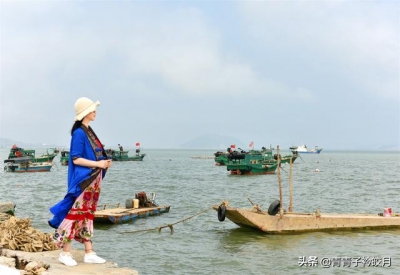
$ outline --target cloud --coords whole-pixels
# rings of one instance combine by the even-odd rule
[[[309,56],[309,63],[318,62],[315,70],[320,70],[323,64],[328,67],[326,71],[348,81],[360,89],[390,99],[399,99],[400,43],[400,27],[398,23],[399,3],[391,1],[370,1],[361,3],[354,1],[333,1],[309,2],[301,1],[265,2],[243,1],[241,4],[244,11],[243,18],[247,28],[251,33],[252,39],[259,41],[266,50],[277,51],[278,48],[285,52],[294,62],[288,64],[298,66],[301,60],[300,55]]]

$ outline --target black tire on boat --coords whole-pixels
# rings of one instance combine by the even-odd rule
[[[220,205],[218,208],[218,220],[221,222],[225,220],[226,214],[226,206],[224,205]]]
[[[268,214],[271,215],[275,215],[279,212],[280,206],[280,201],[278,200],[276,200],[272,203],[271,204],[268,209]]]

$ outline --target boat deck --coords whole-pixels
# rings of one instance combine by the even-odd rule
[[[119,207],[99,210],[95,212],[94,223],[102,223],[117,224],[124,223],[141,218],[145,218],[149,216],[153,216],[158,215],[169,212],[170,206],[153,206],[155,207],[132,208]]]
[[[400,214],[394,214],[390,217],[381,216],[377,214],[347,214],[325,213],[285,213],[281,216],[280,214],[270,215],[264,211],[258,212],[247,209],[228,207],[226,209],[226,218],[240,226],[254,228],[267,233],[297,233],[315,231],[357,230],[358,229],[385,229],[396,228],[400,229]],[[214,209],[218,211],[218,206],[213,206]]]

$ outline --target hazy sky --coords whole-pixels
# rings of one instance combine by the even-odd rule
[[[328,149],[341,149],[376,148],[380,146],[400,147],[400,1],[110,1],[1,1],[1,84],[0,137],[29,142],[68,145],[74,117],[74,104],[77,98],[84,96],[100,101],[96,120],[91,125],[106,146],[115,146],[119,143],[133,147],[137,141],[146,148],[172,148],[202,135],[218,135],[236,138],[246,144],[253,141],[256,148],[273,144],[286,148],[304,143],[310,147],[316,145]]]

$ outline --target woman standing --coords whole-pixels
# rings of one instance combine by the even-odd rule
[[[103,263],[107,262],[94,252],[92,244],[93,230],[93,221],[100,193],[102,181],[108,168],[111,167],[112,161],[108,160],[102,144],[89,124],[96,119],[96,109],[100,104],[99,100],[95,103],[86,97],[82,97],[77,100],[75,104],[75,122],[71,130],[71,135],[70,152],[68,166],[68,188],[66,196],[58,203],[49,209],[53,215],[53,219],[49,220],[49,225],[56,229],[53,237],[58,246],[63,249],[59,257],[59,261],[68,266],[74,266],[78,264],[72,257],[70,253],[72,239],[84,244],[85,248],[84,263]]]

